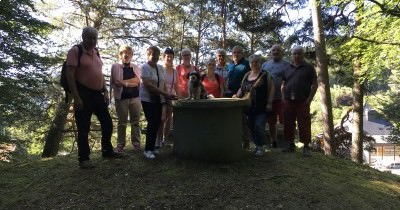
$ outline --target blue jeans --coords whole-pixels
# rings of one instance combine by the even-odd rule
[[[100,122],[102,134],[101,140],[102,154],[106,155],[113,152],[113,147],[111,142],[111,138],[113,126],[111,117],[108,110],[108,105],[103,94],[99,91],[95,91],[87,89],[83,87],[79,87],[78,90],[81,98],[83,102],[83,110],[75,110],[75,119],[78,131],[78,139],[77,143],[78,147],[78,160],[81,162],[87,160],[89,160],[90,150],[88,139],[88,135],[90,130],[91,120],[92,114],[95,114]]]
[[[157,134],[158,129],[161,123],[162,111],[162,105],[161,103],[157,103],[147,102],[142,101],[142,105],[143,111],[144,112],[147,123],[146,132],[146,136],[145,151],[154,151]]]
[[[250,134],[255,145],[258,146],[262,146],[266,144],[266,135],[265,131],[266,119],[266,113],[252,113],[247,115],[248,121],[248,123],[247,123],[250,130]]]

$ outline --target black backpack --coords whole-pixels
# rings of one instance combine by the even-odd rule
[[[64,89],[65,95],[65,103],[68,103],[68,94],[71,92],[69,87],[68,84],[67,77],[66,73],[67,69],[66,61],[64,61],[62,66],[60,80],[60,84],[63,89]],[[73,45],[78,47],[78,62],[77,67],[81,66],[80,65],[80,60],[83,54],[83,48],[81,44],[77,44],[79,45]],[[96,47],[95,49],[97,53],[97,57],[98,55],[100,57],[99,53]]]

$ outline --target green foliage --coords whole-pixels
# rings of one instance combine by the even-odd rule
[[[389,136],[387,140],[393,143],[400,144],[400,94],[399,92],[395,92],[388,95],[390,96],[385,100],[381,101],[382,107],[382,111],[386,118],[387,119],[392,123],[393,127],[393,129],[390,136]]]
[[[399,66],[398,55],[400,51],[399,47],[400,43],[400,29],[397,27],[400,23],[400,18],[393,16],[389,16],[382,11],[380,7],[375,4],[365,4],[363,9],[365,12],[361,14],[361,18],[360,25],[356,28],[350,21],[348,26],[342,30],[342,33],[347,33],[348,39],[340,39],[343,41],[339,50],[333,50],[339,61],[345,61],[342,63],[351,65],[354,57],[357,56],[361,61],[362,81],[371,81],[386,75],[385,71],[389,69],[392,71],[398,71]],[[333,43],[338,45],[337,39],[333,39]]]
[[[21,122],[26,122],[32,118],[42,118],[48,103],[48,95],[46,95],[51,78],[47,70],[48,66],[56,61],[46,54],[46,49],[39,50],[38,47],[47,44],[45,37],[54,27],[48,23],[40,20],[34,17],[36,11],[32,2],[27,0],[15,1],[17,0],[1,0],[0,5],[0,88],[2,92],[0,100],[0,125],[6,126]]]
[[[400,16],[392,15],[394,10],[400,11],[398,8],[394,7],[399,1],[382,2],[386,7],[375,3],[366,5],[365,14],[358,31],[354,35],[356,38],[354,42],[358,49],[362,50],[362,55],[361,59],[364,78],[368,81],[369,89],[372,93],[380,91],[387,100],[380,100],[381,109],[389,121],[394,125],[394,129],[392,135],[388,140],[399,143],[399,127],[400,115],[399,111],[400,98],[396,88],[399,82],[397,78],[400,71],[400,63],[398,55],[400,54],[400,30],[398,26],[400,23]],[[394,85],[393,91],[389,91],[389,85]],[[385,9],[393,8],[392,12]]]
[[[379,108],[392,123],[395,127],[392,134],[388,140],[394,142],[398,142],[399,136],[398,128],[399,116],[397,104],[400,103],[397,93],[393,93],[390,89],[394,90],[398,87],[399,63],[398,55],[400,54],[400,30],[398,26],[400,23],[399,8],[395,6],[400,2],[398,1],[356,1],[358,7],[356,11],[360,18],[358,25],[354,21],[349,21],[338,30],[339,34],[336,38],[329,39],[328,44],[330,45],[331,61],[333,77],[331,77],[335,84],[339,84],[348,86],[352,85],[353,68],[352,68],[355,57],[360,63],[361,69],[360,81],[366,86],[366,94],[370,94],[374,95],[378,94],[387,100],[382,100],[376,97],[368,97],[370,103]],[[351,5],[349,1],[332,1],[330,6],[336,5],[345,9],[343,6]],[[347,20],[354,18],[350,12]]]
[[[274,44],[283,42],[282,30],[290,24],[284,21],[282,17],[284,13],[281,11],[273,9],[273,6],[279,6],[283,4],[280,2],[276,2],[276,5],[273,1],[255,0],[250,1],[237,1],[232,3],[230,7],[230,15],[233,22],[237,27],[239,34],[246,34],[248,41],[245,48],[248,48],[251,54],[259,50],[264,51]]]
[[[339,103],[338,104],[337,99],[344,97],[351,96],[351,88],[342,87],[338,86],[335,86],[331,88],[332,113],[333,115],[333,122],[334,126],[340,125],[339,124],[343,116],[350,107],[348,104],[344,103],[345,104]],[[314,114],[312,120],[312,137],[315,141],[314,137],[319,134],[323,133],[323,125],[321,124],[322,120],[321,106],[320,101],[319,92],[317,92],[312,103],[310,109],[312,114],[313,112]]]

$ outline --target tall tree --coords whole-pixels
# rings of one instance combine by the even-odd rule
[[[236,14],[235,15],[235,20],[239,29],[247,34],[247,37],[249,41],[249,45],[250,53],[254,53],[258,49],[268,49],[272,44],[281,42],[284,40],[280,40],[280,30],[288,24],[282,19],[282,13],[275,10],[271,10],[272,6],[274,5],[274,1],[256,0],[251,0],[249,1],[238,1],[234,3],[235,9],[233,10]]]
[[[353,61],[353,74],[354,78],[353,89],[353,114],[352,119],[353,121],[352,126],[353,130],[352,135],[352,144],[351,157],[352,161],[359,163],[363,163],[363,127],[364,97],[364,82],[367,80],[363,74],[362,64],[361,61],[363,57],[364,51],[364,43],[359,43],[361,41],[357,40],[353,42],[355,50],[352,52],[356,53],[352,55]],[[363,21],[364,4],[364,0],[355,0],[354,3],[356,7],[354,21],[355,19],[354,31],[356,34]]]
[[[324,145],[324,151],[326,155],[331,155],[332,152],[331,147],[331,143],[334,138],[333,118],[332,111],[332,104],[331,99],[329,79],[328,68],[328,61],[326,52],[326,48],[324,31],[322,23],[321,10],[321,0],[313,0],[311,4],[312,12],[313,23],[314,33],[314,39],[316,54],[316,61],[318,72],[318,83],[321,101],[322,117],[323,121]]]
[[[352,127],[353,127],[352,138],[352,148],[351,157],[353,161],[359,163],[363,163],[363,113],[364,83],[362,80],[361,69],[360,57],[356,56],[354,59],[354,74],[353,97],[353,116],[352,118],[353,122]]]
[[[354,65],[355,67],[354,71],[355,80],[353,89],[355,101],[353,106],[359,108],[355,113],[356,117],[362,122],[363,111],[363,97],[366,90],[366,84],[378,81],[385,75],[384,73],[388,68],[394,76],[399,72],[399,62],[398,58],[400,42],[400,30],[397,26],[400,21],[400,8],[398,7],[399,1],[372,1],[374,0],[364,1],[359,0],[355,1],[356,9],[355,23],[356,27],[352,37],[355,40],[351,43],[358,49],[355,53]],[[359,129],[353,135],[353,149],[352,160],[357,162],[362,163],[363,159],[362,153],[363,141],[357,137],[362,130],[362,124]],[[394,94],[392,99],[396,100],[396,93],[388,91],[384,91],[384,93]],[[395,84],[399,82],[394,78],[388,80]],[[397,116],[393,113],[388,119],[392,119]],[[385,110],[391,106],[389,105]],[[381,100],[379,103],[382,104]]]
[[[353,86],[354,100],[353,106],[358,108],[355,111],[359,113],[353,116],[358,123],[354,125],[355,130],[353,137],[359,136],[359,138],[353,140],[355,152],[353,152],[354,160],[358,162],[362,162],[362,152],[364,145],[362,123],[364,96],[366,92],[366,87],[371,87],[372,83],[378,84],[381,81],[389,81],[381,79],[386,75],[387,70],[393,71],[398,68],[398,59],[394,58],[398,54],[399,32],[398,27],[394,26],[399,24],[398,15],[400,10],[396,6],[395,1],[371,1],[373,0],[359,1],[337,0],[326,2],[322,14],[322,18],[327,36],[327,41],[330,53],[329,62],[332,68],[330,68],[330,74],[335,76],[336,84],[343,85]],[[310,34],[309,27],[304,27],[305,32],[302,37],[302,40],[307,40],[306,35]],[[354,6],[362,4],[361,10],[361,14],[358,6]],[[310,24],[306,22],[306,26]]]
[[[213,5],[208,1],[200,0],[198,1],[194,1],[194,8],[198,8],[194,14],[195,19],[194,20],[196,32],[196,37],[195,50],[194,48],[195,54],[195,65],[198,65],[200,62],[200,56],[205,54],[203,52],[209,52],[214,49],[210,46],[209,47],[210,39],[213,35],[216,29],[212,28],[216,24],[216,19],[213,13]],[[211,56],[207,53],[206,53],[206,56]],[[214,17],[215,18],[209,18]]]
[[[176,3],[176,4],[169,1],[168,2],[162,1],[164,5],[160,15],[162,21],[159,26],[158,30],[164,33],[159,33],[157,37],[161,46],[170,47],[176,51],[175,54],[183,47],[184,33],[186,30],[186,26],[189,16],[185,14],[185,12],[181,4]],[[178,59],[181,57],[177,54]]]
[[[46,111],[49,99],[48,88],[51,88],[51,79],[48,69],[56,60],[49,54],[45,48],[38,46],[52,46],[47,42],[46,37],[55,27],[47,22],[38,19],[39,14],[36,10],[32,1],[26,0],[2,0],[0,3],[0,87],[1,91],[0,104],[0,125],[5,127],[31,123],[32,129],[42,125],[42,121],[46,119]]]
[[[222,30],[221,29],[222,37],[221,42],[221,46],[224,50],[226,47],[227,29],[227,0],[222,0],[221,7],[220,23]]]

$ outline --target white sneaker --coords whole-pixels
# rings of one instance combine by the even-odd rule
[[[159,150],[155,150],[151,152],[154,154],[159,154]]]
[[[262,147],[256,147],[255,156],[262,156],[264,152]]]
[[[145,157],[145,158],[150,159],[154,159],[155,157],[155,156],[152,151],[144,151],[144,153],[143,153]]]

